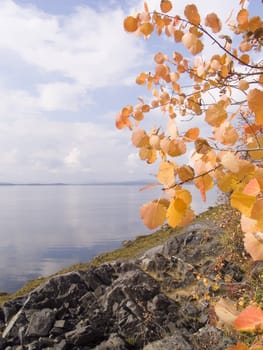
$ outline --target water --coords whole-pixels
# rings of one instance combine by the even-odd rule
[[[117,186],[78,186],[0,186],[0,221],[1,225],[0,236],[0,291],[12,292],[21,287],[27,280],[42,276],[46,276],[72,264],[87,261],[99,253],[111,250],[121,245],[121,242],[149,232],[142,223],[139,217],[139,208],[141,204],[160,196],[160,189],[155,188],[147,191],[139,191],[140,186],[121,185]],[[195,200],[194,207],[199,212],[205,209],[215,199],[212,194],[205,206],[199,198]]]

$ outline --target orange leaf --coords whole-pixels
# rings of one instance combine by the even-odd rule
[[[124,27],[124,29],[128,32],[135,32],[138,28],[138,19],[131,16],[129,16],[125,18],[123,23]]]
[[[230,347],[231,348],[226,349],[229,350],[249,350],[248,346],[246,344],[242,343],[239,343],[235,345]]]
[[[251,256],[254,261],[263,261],[263,243],[261,239],[260,233],[246,233],[244,237],[244,245],[245,249]],[[263,322],[262,324],[262,330],[263,328]]]
[[[220,31],[222,26],[221,23],[220,19],[218,17],[215,13],[211,13],[207,15],[205,19],[205,25],[211,28],[213,33],[216,33]]]
[[[170,11],[172,8],[172,2],[169,0],[161,0],[160,7],[162,12],[166,13]]]
[[[199,135],[200,131],[200,129],[198,128],[191,128],[185,133],[184,137],[185,141],[193,141],[197,139]]]
[[[153,32],[154,28],[154,27],[151,23],[147,22],[148,23],[143,23],[140,27],[140,31],[143,35],[147,37],[148,36]]]
[[[249,306],[243,310],[239,315],[234,322],[234,325],[237,330],[242,331],[253,332],[257,330],[262,330],[263,328],[263,312],[260,308],[253,306]]]
[[[248,10],[244,9],[241,9],[238,14],[237,17],[238,24],[242,26],[247,24],[248,26],[248,18],[249,14]]]
[[[243,191],[243,193],[247,194],[248,195],[257,196],[260,192],[260,186],[256,178],[252,178],[245,187]]]
[[[145,204],[141,206],[140,211],[141,217],[145,225],[150,229],[154,229],[158,227],[163,224],[166,218],[166,211],[167,211],[166,207],[161,204],[157,201],[153,201]]]
[[[263,125],[263,110],[262,105],[263,95],[263,91],[262,91],[258,89],[254,89],[249,91],[247,99],[249,108],[255,113],[255,118],[256,116],[255,123],[257,125]]]
[[[197,9],[196,5],[192,4],[191,5],[187,5],[184,10],[184,14],[188,20],[190,22],[196,25],[199,25],[200,23],[200,16]]]
[[[191,166],[187,165],[183,165],[176,171],[178,171],[178,175],[181,181],[186,182],[190,180],[191,179],[193,179],[194,175],[194,170]]]
[[[145,131],[141,129],[137,129],[133,132],[132,137],[132,142],[135,147],[142,147],[149,144],[149,138]]]
[[[159,185],[158,183],[153,183],[149,184],[139,189],[139,191],[142,191],[147,190],[151,188],[155,187]]]
[[[258,198],[255,203],[252,209],[251,214],[251,218],[257,220],[261,220],[263,217],[263,198]]]

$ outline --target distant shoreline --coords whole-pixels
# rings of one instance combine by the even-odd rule
[[[86,183],[0,183],[0,186],[113,186],[132,185],[138,185],[142,186],[150,184],[150,182],[141,180],[143,181],[118,182],[102,182],[94,183],[96,182]]]

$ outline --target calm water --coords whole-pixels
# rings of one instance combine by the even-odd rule
[[[20,287],[28,280],[34,278],[51,274],[62,268],[78,262],[85,262],[99,253],[110,250],[120,246],[121,242],[149,232],[142,224],[139,217],[139,208],[141,204],[160,196],[160,190],[154,189],[140,192],[138,186],[131,186],[0,186],[0,222],[1,226],[0,235],[0,291],[13,291]],[[194,204],[195,209],[200,212],[213,202],[212,194],[205,206],[198,197]]]

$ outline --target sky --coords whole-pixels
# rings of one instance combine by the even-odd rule
[[[77,183],[129,181],[143,179],[151,180],[153,171],[148,165],[139,160],[136,149],[131,145],[131,135],[128,130],[120,131],[115,128],[115,115],[125,104],[137,104],[137,97],[145,94],[145,88],[136,86],[134,82],[138,73],[151,70],[153,66],[153,54],[161,49],[166,48],[171,51],[171,43],[167,40],[153,39],[147,40],[125,33],[123,29],[123,18],[144,8],[142,0],[0,0],[0,182],[10,182],[23,183],[36,182],[53,183],[58,182]],[[233,9],[237,8],[238,0],[213,0],[213,8],[207,9],[207,0],[192,0],[199,8],[201,15],[213,11],[224,21]],[[180,14],[189,0],[173,1],[176,13]],[[263,6],[260,0],[250,0],[251,11],[257,12]],[[158,9],[159,0],[148,0],[149,9]]]

